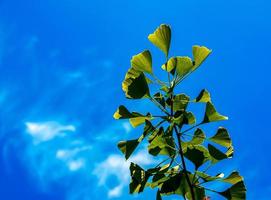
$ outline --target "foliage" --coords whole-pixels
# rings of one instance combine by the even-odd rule
[[[145,139],[148,141],[148,152],[153,156],[159,156],[159,160],[163,160],[156,166],[149,169],[144,169],[135,163],[131,163],[130,168],[131,179],[130,186],[130,193],[138,193],[143,192],[146,187],[157,188],[157,200],[162,199],[162,196],[174,194],[181,195],[184,199],[195,200],[200,200],[207,199],[206,191],[210,191],[219,194],[227,199],[236,200],[241,200],[246,198],[246,190],[243,179],[236,170],[225,178],[223,172],[216,175],[210,175],[206,173],[210,167],[225,159],[233,157],[233,150],[232,141],[226,128],[219,127],[216,133],[208,138],[200,127],[202,125],[228,119],[227,117],[220,114],[212,103],[210,94],[206,89],[202,90],[196,98],[191,100],[190,97],[182,93],[174,94],[176,87],[202,64],[212,51],[207,48],[202,46],[192,46],[192,52],[193,58],[185,56],[176,56],[168,58],[171,40],[171,30],[169,26],[162,24],[153,33],[149,35],[148,39],[165,54],[166,62],[162,65],[162,69],[167,73],[168,78],[168,82],[163,82],[154,75],[152,64],[152,56],[150,51],[146,50],[132,57],[131,63],[131,67],[128,71],[122,84],[122,88],[127,98],[132,99],[141,99],[146,98],[152,101],[160,110],[162,114],[158,116],[147,113],[146,115],[136,112],[131,112],[126,108],[122,104],[114,114],[114,119],[129,119],[132,126],[136,127],[140,125],[144,125],[144,131],[140,137],[132,140],[118,142],[118,147],[128,160],[140,143]],[[187,109],[192,104],[205,104],[204,118],[197,124],[194,114]],[[224,191],[217,191],[207,188],[208,183],[217,181],[230,184],[229,188]],[[152,95],[149,88],[154,84],[158,85],[159,91]],[[188,127],[184,131],[183,127]]]

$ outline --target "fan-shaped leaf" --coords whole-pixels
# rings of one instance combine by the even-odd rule
[[[211,100],[210,93],[205,89],[203,89],[200,93],[197,98],[192,101],[197,102],[203,102],[208,103],[206,102],[211,102]]]
[[[196,169],[197,169],[203,164],[207,161],[209,160],[209,154],[207,149],[203,146],[188,146],[186,152],[185,151],[184,156],[194,164]]]
[[[121,105],[122,106],[119,106],[118,110],[114,113],[113,117],[116,119],[126,119],[134,117],[134,115],[128,111],[128,110],[125,106]]]
[[[143,73],[132,68],[130,68],[127,73],[125,77],[125,79],[122,84],[122,88],[125,93],[127,98],[132,99],[138,99],[149,96],[149,91],[148,84],[146,80],[145,76]]]
[[[175,74],[177,63],[177,58],[175,57],[171,57],[168,61],[167,63],[162,65],[162,69],[166,71],[171,73],[173,75]]]
[[[240,174],[236,171],[233,172],[227,177],[223,179],[223,182],[226,182],[231,184],[235,184],[243,180],[243,177],[239,175]]]
[[[229,200],[245,200],[246,198],[246,188],[243,181],[241,181],[237,183],[233,185],[233,186],[226,190],[222,192],[219,192],[219,194],[223,196]]]
[[[139,143],[138,139],[134,139],[136,140],[121,141],[118,143],[118,147],[122,152],[125,156],[126,160],[128,159],[137,147]]]
[[[148,38],[153,44],[165,53],[166,57],[168,56],[169,48],[170,48],[171,36],[171,30],[169,26],[164,24],[161,24],[155,31],[155,32],[149,35]]]
[[[192,140],[188,142],[184,142],[185,145],[187,146],[192,145],[194,146],[199,145],[203,143],[206,137],[204,133],[201,129],[198,128],[194,133]]]
[[[233,153],[233,149],[232,147],[228,148],[227,152],[225,153],[224,153],[212,145],[210,144],[208,144],[208,148],[209,152],[212,157],[212,162],[215,163],[221,160],[232,157]]]
[[[230,148],[228,147],[232,146],[232,142],[228,133],[226,129],[221,127],[220,127],[215,135],[209,139],[209,140],[221,145]]]
[[[190,99],[189,96],[188,96],[184,94],[179,94],[175,96],[174,95],[173,104],[173,111],[175,112],[179,110],[184,110],[186,109]]]
[[[209,102],[207,102],[206,106],[204,119],[202,123],[206,123],[213,122],[217,121],[226,120],[229,118],[227,117],[222,115],[217,112],[213,104]]]
[[[130,192],[131,194],[136,193],[144,192],[143,191],[150,175],[144,171],[141,167],[134,163],[131,163],[130,166],[130,172],[131,178],[130,187]]]
[[[200,46],[196,45],[192,47],[192,51],[194,59],[194,65],[193,70],[194,70],[200,66],[203,62],[209,55],[211,52],[212,51],[207,48],[203,46]]]
[[[151,53],[147,50],[144,51],[132,57],[131,64],[131,65],[134,69],[139,71],[144,72],[151,74],[153,73],[152,70],[152,60]]]
[[[176,56],[177,62],[176,67],[176,71],[178,75],[178,76],[183,77],[187,75],[187,74],[193,70],[193,63],[191,59],[192,58],[186,57],[182,57],[178,56],[177,58]]]

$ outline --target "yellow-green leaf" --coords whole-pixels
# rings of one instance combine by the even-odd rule
[[[239,175],[240,174],[236,171],[233,172],[227,177],[223,179],[223,182],[226,182],[231,184],[235,184],[243,180],[243,177]]]
[[[197,102],[205,102],[203,103],[211,102],[211,97],[209,92],[205,89],[203,89],[197,97],[197,98],[192,101]]]
[[[193,63],[191,59],[192,58],[186,57],[182,57],[178,56],[177,58],[176,56],[177,61],[176,68],[177,73],[180,77],[184,77],[185,76],[190,72],[193,70]]]
[[[150,116],[142,116],[140,117],[130,118],[130,120],[129,120],[131,124],[134,128],[146,122],[144,121],[146,120],[150,120],[154,119]]]
[[[194,59],[194,65],[193,70],[194,70],[200,66],[209,55],[211,52],[211,50],[203,46],[200,46],[196,45],[192,47],[192,52]]]
[[[144,72],[151,74],[153,73],[152,70],[152,60],[151,53],[147,50],[144,51],[132,57],[131,64],[131,66],[135,69],[139,71]]]
[[[172,74],[176,73],[175,72],[176,67],[177,63],[177,58],[175,57],[171,57],[168,61],[167,63],[162,65],[162,69],[166,71],[171,73]]]
[[[121,105],[122,106],[119,106],[118,110],[114,113],[113,117],[116,119],[126,119],[134,117],[134,115],[128,111],[128,110],[125,106]]]
[[[218,127],[220,128],[218,129],[216,134],[208,140],[212,140],[211,141],[226,147],[229,148],[231,145],[232,147],[232,142],[228,133],[226,129],[222,127]]]
[[[206,106],[204,119],[202,123],[206,123],[213,122],[217,121],[226,120],[229,118],[227,117],[222,115],[217,112],[214,106],[211,102],[207,102]]]
[[[148,38],[153,44],[165,53],[166,57],[168,57],[169,47],[170,49],[171,35],[171,30],[169,26],[164,24],[161,24],[155,31],[155,32],[149,35]]]

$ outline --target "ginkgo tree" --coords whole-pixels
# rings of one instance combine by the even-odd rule
[[[152,55],[148,49],[132,57],[131,62],[131,67],[127,72],[124,80],[122,84],[122,88],[125,94],[128,99],[148,99],[156,105],[159,109],[159,115],[154,115],[146,111],[146,115],[138,112],[130,112],[125,106],[121,105],[114,114],[114,119],[128,119],[133,127],[144,125],[143,133],[140,137],[130,140],[118,142],[118,147],[127,160],[144,140],[147,142],[148,153],[156,157],[160,161],[158,165],[148,169],[144,169],[136,163],[130,163],[130,169],[131,181],[129,187],[131,194],[143,192],[146,187],[157,188],[156,200],[161,200],[163,196],[170,195],[180,195],[182,198],[190,200],[200,200],[207,199],[207,191],[216,193],[229,200],[241,200],[246,199],[246,190],[242,176],[236,170],[224,177],[223,173],[219,172],[215,175],[207,174],[208,169],[221,161],[233,157],[233,150],[232,141],[226,128],[219,127],[214,135],[208,138],[200,126],[210,123],[228,119],[227,117],[220,114],[212,103],[210,93],[205,89],[199,92],[198,96],[192,99],[187,95],[183,93],[176,93],[176,87],[193,72],[200,67],[205,60],[210,55],[211,50],[203,46],[192,46],[192,58],[185,56],[177,56],[169,57],[169,52],[171,41],[171,30],[169,25],[162,24],[153,33],[148,36],[149,41],[162,51],[165,56],[165,62],[161,67],[165,72],[168,80],[164,81],[160,80],[153,72],[152,59]],[[195,115],[187,109],[194,104],[205,104],[204,117],[197,124]],[[214,182],[225,183],[228,188],[223,191],[218,191],[208,188],[207,185]],[[156,88],[157,91],[151,93],[150,88]],[[159,87],[151,87],[156,84]]]

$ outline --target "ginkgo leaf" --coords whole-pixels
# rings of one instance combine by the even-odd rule
[[[240,174],[236,171],[233,171],[229,176],[223,179],[223,182],[226,182],[231,184],[235,184],[243,180],[243,177],[239,175]]]
[[[237,183],[232,186],[228,189],[222,192],[220,192],[218,193],[226,198],[226,199],[231,200],[245,200],[246,198],[246,189],[245,185],[243,181],[241,181]]]
[[[176,56],[177,62],[176,67],[176,71],[179,76],[182,77],[186,76],[187,74],[193,70],[193,63],[191,59],[192,58],[186,57],[182,57],[178,56],[177,58]]]
[[[208,148],[209,152],[212,157],[212,162],[215,163],[221,160],[232,157],[233,153],[233,147],[228,148],[227,152],[225,153],[224,153],[212,145],[210,144],[208,144]]]
[[[197,98],[192,101],[197,102],[205,102],[203,103],[211,102],[211,97],[209,92],[205,89],[203,89],[200,93]]]
[[[172,73],[170,74],[174,75],[176,70],[175,71],[177,64],[177,58],[175,57],[171,57],[168,61],[167,63],[162,65],[162,69],[166,71]]]
[[[145,170],[140,167],[140,166],[134,163],[131,163],[130,165],[130,169],[131,181],[129,186],[131,194],[143,192],[144,189],[150,175],[149,174],[145,172]]]
[[[193,137],[191,141],[185,142],[184,143],[185,146],[191,145],[196,146],[194,145],[199,145],[203,143],[206,137],[204,133],[201,129],[198,128],[194,133]]]
[[[188,104],[190,99],[189,96],[188,96],[184,94],[179,94],[175,96],[174,95],[173,104],[173,111],[175,112],[179,110],[185,110]]]
[[[196,45],[192,47],[192,52],[194,59],[194,63],[193,70],[194,70],[200,66],[209,55],[211,52],[211,50],[203,46],[200,46]]]
[[[129,111],[125,106],[121,105],[114,114],[113,117],[116,119],[126,119],[134,117],[134,115],[129,112]]]
[[[125,156],[126,160],[128,159],[137,147],[139,143],[138,139],[134,139],[136,140],[121,141],[118,143],[118,147],[122,152]]]
[[[150,51],[146,50],[132,57],[131,62],[131,66],[135,69],[139,71],[144,72],[151,74],[153,73],[152,70],[152,59]]]
[[[213,122],[217,121],[226,120],[229,118],[227,117],[222,115],[217,112],[213,104],[209,102],[207,102],[206,106],[204,119],[202,123],[206,123]]]
[[[232,147],[232,142],[228,133],[226,129],[222,127],[218,127],[220,128],[218,129],[216,134],[213,137],[209,138],[209,140],[216,143],[229,148],[231,145]]]
[[[145,123],[146,120],[151,120],[154,118],[150,116],[140,116],[142,117],[137,117],[131,118],[129,119],[130,123],[134,128],[144,123]]]
[[[185,153],[184,152],[184,156],[194,164],[196,169],[197,169],[203,164],[207,161],[209,160],[209,154],[207,149],[203,146],[188,146]]]
[[[169,26],[164,24],[161,24],[155,31],[155,32],[149,35],[148,38],[153,44],[165,53],[166,57],[168,57],[169,47],[170,49],[171,35],[171,30]]]
[[[142,72],[138,71],[133,68],[130,68],[127,73],[125,77],[125,79],[122,84],[122,88],[125,93],[127,98],[134,99],[138,99],[149,96],[149,89],[148,84],[146,80],[145,76]]]

